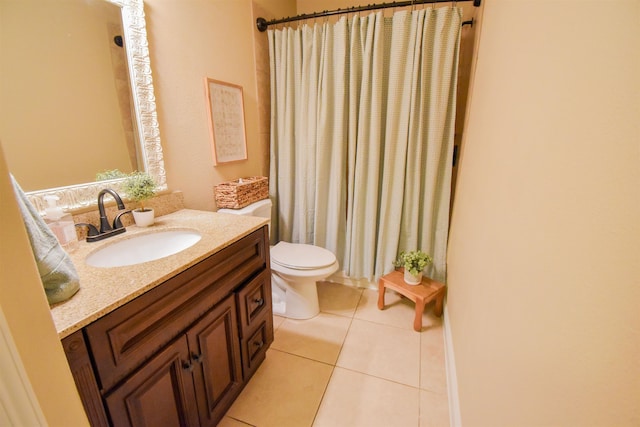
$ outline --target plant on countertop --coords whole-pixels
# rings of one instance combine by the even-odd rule
[[[147,172],[133,172],[132,174],[128,175],[124,183],[123,189],[124,188],[128,197],[140,203],[140,207],[139,211],[143,212],[151,210],[150,208],[145,208],[143,202],[151,198],[155,195],[157,186],[152,177]]]
[[[433,261],[431,256],[420,250],[406,252],[401,251],[396,261],[393,263],[396,268],[402,267],[412,275],[416,276],[420,273]]]

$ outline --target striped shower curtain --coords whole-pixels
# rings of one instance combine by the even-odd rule
[[[446,255],[455,113],[457,67],[462,11],[457,6],[398,12],[387,18],[380,12],[363,17],[342,18],[337,22],[268,31],[271,74],[271,118],[270,193],[274,206],[271,229],[274,240],[315,244],[335,253],[346,276],[373,280],[393,269],[392,262],[401,250],[421,249],[433,255],[434,263],[429,274],[437,280],[445,280]]]

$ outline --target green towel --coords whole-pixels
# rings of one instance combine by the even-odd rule
[[[62,247],[53,233],[43,219],[30,202],[12,175],[11,176],[17,202],[23,218],[32,249],[49,304],[52,304],[67,300],[79,290],[79,277],[75,267],[70,257]]]

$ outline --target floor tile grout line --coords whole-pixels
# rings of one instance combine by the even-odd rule
[[[315,410],[312,422],[310,427],[313,427],[317,418],[319,411],[320,408],[324,399],[330,383],[335,371],[336,365],[332,365],[331,373],[327,382],[324,388],[322,395],[318,404]]]
[[[371,374],[366,373],[350,368],[340,366],[336,365],[335,368],[338,368],[355,373],[356,373],[369,377],[377,379],[388,382],[406,387],[417,390],[418,392],[422,390],[420,387],[417,387],[410,385],[397,381]]]
[[[275,349],[274,348],[269,350],[273,351],[278,352],[310,361],[320,363],[331,367],[331,372],[323,390],[322,395],[315,409],[313,418],[310,427],[312,427],[315,422],[318,412],[321,406],[326,393],[330,382],[334,372],[335,372],[336,365],[302,356],[296,354],[281,350]]]
[[[258,427],[253,424],[249,423],[245,421],[232,416],[226,415],[225,414],[225,418],[229,418],[240,423],[249,427]]]
[[[349,320],[349,324],[347,328],[339,350],[334,363],[332,367],[331,373],[324,389],[318,405],[316,408],[311,426],[312,427],[315,423],[320,409],[324,400],[328,389],[335,372],[339,358],[352,325],[354,317],[362,297],[363,292],[360,292],[360,295],[353,311],[353,313]]]
[[[301,356],[301,355],[282,350],[270,347],[269,350],[289,355],[303,359],[313,362],[319,363],[325,365],[333,367],[337,366],[334,364],[323,361],[318,360],[305,356]]]
[[[346,369],[350,371],[359,373],[364,375],[402,385],[409,387],[418,389],[418,391],[422,390],[420,386],[421,372],[422,366],[421,362],[422,342],[422,331],[419,331],[420,335],[418,355],[418,387],[413,386],[396,381],[374,375],[369,374],[351,369],[345,368],[338,366],[338,362],[354,320],[357,320],[371,324],[391,327],[400,330],[410,330],[410,328],[404,328],[393,325],[373,321],[365,319],[357,318],[356,315],[364,294],[365,289],[362,289],[354,310],[344,338],[340,347],[332,373],[335,371],[335,367],[339,367],[342,369]],[[324,312],[328,314],[336,314],[334,313]]]
[[[321,310],[319,311],[323,313],[336,315],[353,319],[357,310],[358,307],[363,294],[364,289],[362,288],[356,288],[354,289],[358,290],[360,294],[351,315],[346,315],[327,311]],[[347,285],[342,285],[345,286]]]
[[[355,317],[354,316],[354,320],[357,320],[374,324],[383,326],[387,326],[393,328],[405,331],[413,331],[417,333],[422,335],[425,332],[429,331],[429,328],[419,331],[414,331],[412,327],[403,327],[392,324],[366,319]]]
[[[354,317],[363,295],[363,291],[361,291],[358,300],[355,305],[352,316],[350,318],[349,324],[345,332],[344,337],[341,344],[335,360],[334,367],[337,366],[338,361],[342,352],[345,343],[350,330],[353,323]]]
[[[338,365],[339,358],[354,320],[359,320],[363,322],[367,322],[375,325],[390,326],[394,327],[391,325],[387,325],[360,319],[352,319],[347,329],[335,362],[333,363],[328,362],[301,355],[280,349],[275,348],[271,348],[271,350],[297,357],[307,360],[331,366],[334,368],[336,367],[387,381],[428,392],[435,394],[443,394],[438,391],[431,388],[421,386],[420,381],[422,370],[422,365],[421,361],[422,353],[422,345],[420,345],[418,356],[418,364],[419,368],[418,377],[418,385],[417,387],[397,381],[349,368]],[[403,328],[395,327],[397,329],[402,330],[407,330]]]
[[[340,348],[336,356],[335,362],[331,363],[324,361],[319,360],[306,356],[304,356],[287,351],[275,348],[270,348],[270,349],[295,356],[308,360],[329,365],[333,367],[337,366],[338,361],[348,334],[350,329],[353,322],[353,318],[350,318],[349,324],[346,329],[344,337],[340,345]],[[322,312],[329,315],[334,313],[328,313]],[[286,320],[281,323],[281,325],[284,324]],[[275,336],[275,330],[274,333]]]

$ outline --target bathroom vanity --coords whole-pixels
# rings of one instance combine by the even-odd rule
[[[157,219],[157,229],[192,228],[202,233],[202,240],[190,248],[166,258],[132,266],[100,269],[83,264],[78,270],[81,277],[81,291],[69,301],[51,309],[80,395],[91,424],[95,426],[177,425],[184,426],[213,426],[218,423],[262,361],[273,338],[268,232],[263,220],[250,217],[240,218],[229,215],[184,210]],[[93,305],[74,322],[69,319],[71,309],[67,306]],[[93,249],[85,243],[73,257],[77,265]],[[100,302],[95,302],[96,293],[108,295]],[[150,232],[132,227],[132,232]],[[91,285],[84,287],[83,278]],[[140,288],[133,283],[140,280]]]

